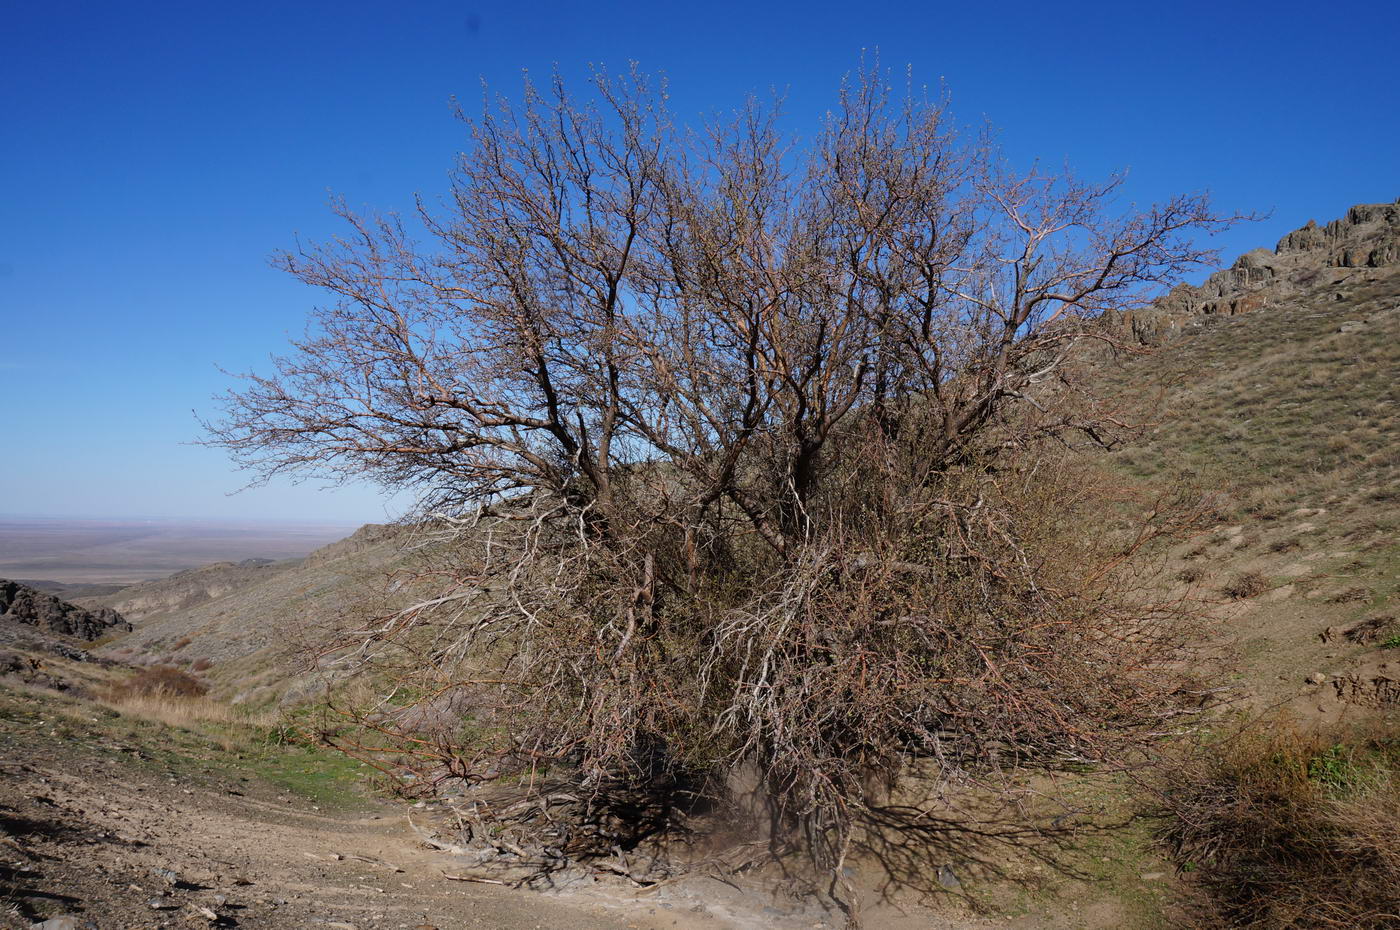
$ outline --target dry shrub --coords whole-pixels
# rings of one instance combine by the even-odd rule
[[[1358,585],[1343,590],[1327,598],[1327,603],[1334,604],[1359,603],[1371,600],[1375,592],[1369,587]]]
[[[1161,836],[1180,867],[1187,871],[1200,898],[1193,902],[1195,926],[1297,930],[1327,928],[1374,930],[1395,927],[1400,910],[1400,740],[1390,737],[1342,732],[1304,732],[1291,719],[1258,724],[1173,770],[1165,794],[1168,817]]]
[[[193,662],[191,666],[192,671],[197,672],[206,671],[212,667],[214,663],[208,657],[200,657]]]
[[[207,686],[188,673],[169,665],[155,665],[142,670],[110,688],[107,696],[112,702],[121,703],[136,698],[146,697],[167,698],[198,698],[207,694]]]
[[[1206,573],[1204,569],[1198,566],[1189,566],[1179,571],[1176,576],[1179,581],[1188,584],[1196,584],[1204,578]]]
[[[1236,600],[1256,597],[1268,590],[1269,586],[1268,580],[1261,572],[1255,571],[1242,573],[1224,586],[1221,590],[1223,595]]]
[[[1392,615],[1377,615],[1366,619],[1356,624],[1344,631],[1343,635],[1350,642],[1361,645],[1370,645],[1387,639],[1397,628],[1396,617]]]
[[[206,684],[184,671],[170,666],[153,666],[140,671],[100,693],[98,699],[123,715],[154,721],[172,727],[195,729],[204,724],[216,724],[218,738],[226,750],[232,751],[243,747],[254,735],[250,727],[270,725],[276,714],[250,715],[242,710],[210,697]]]
[[[1065,463],[1060,449],[1111,446],[1127,424],[1079,375],[1085,347],[1123,339],[1105,320],[1214,257],[1191,237],[1226,224],[1202,196],[1181,196],[1145,209],[1115,203],[1118,183],[1010,170],[988,135],[962,136],[940,100],[897,91],[879,68],[863,68],[846,82],[823,124],[800,143],[780,131],[781,116],[756,100],[698,134],[674,122],[664,87],[638,70],[596,76],[587,102],[556,79],[473,118],[442,212],[423,204],[424,243],[394,216],[363,217],[337,205],[354,234],[279,257],[285,270],[333,295],[278,370],[231,393],[210,438],[263,476],[307,470],[414,492],[427,526],[460,535],[454,563],[412,580],[424,601],[351,628],[337,656],[383,685],[371,708],[343,708],[419,787],[447,775],[489,780],[549,768],[584,805],[636,790],[661,793],[664,809],[684,809],[697,794],[748,810],[775,856],[801,850],[838,883],[857,828],[916,758],[945,781],[979,777],[1000,765],[1120,761],[1169,725],[1185,641],[1180,604],[1153,604],[1134,572],[1140,556],[1182,523],[1153,502],[1135,502],[1144,526],[1121,526],[1129,503]],[[1074,532],[1098,519],[1116,531]]]

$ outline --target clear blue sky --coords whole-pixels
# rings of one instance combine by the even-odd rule
[[[325,206],[328,190],[376,208],[408,208],[414,192],[437,193],[464,134],[448,108],[452,95],[477,102],[481,78],[514,92],[522,68],[582,75],[590,61],[621,69],[630,58],[671,75],[676,110],[686,116],[728,107],[750,92],[785,87],[793,129],[811,126],[863,49],[878,47],[884,64],[949,87],[958,120],[995,122],[1013,159],[1067,162],[1087,177],[1129,167],[1128,195],[1143,202],[1187,190],[1211,189],[1224,209],[1273,211],[1273,218],[1220,238],[1226,256],[1274,241],[1309,218],[1332,219],[1352,203],[1400,197],[1400,5],[1372,0],[1343,4],[1267,2],[733,3],[67,3],[10,3],[0,30],[0,362],[0,512],[96,516],[138,515],[383,520],[385,507],[373,490],[281,485],[227,498],[242,482],[218,452],[182,444],[199,435],[191,409],[212,413],[209,397],[228,384],[215,365],[246,371],[283,346],[318,296],[267,266],[270,251],[335,229]]]

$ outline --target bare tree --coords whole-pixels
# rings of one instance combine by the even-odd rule
[[[395,731],[398,746],[472,778],[510,771],[501,761],[566,768],[584,785],[701,783],[712,797],[735,789],[734,772],[753,772],[773,853],[800,847],[837,876],[864,813],[915,758],[948,779],[1005,762],[1111,758],[1162,722],[1181,641],[1176,610],[1128,596],[1122,571],[1151,536],[1172,527],[1161,517],[1125,542],[1072,537],[1066,523],[1103,502],[1103,489],[1050,451],[1082,438],[1105,443],[1114,422],[1067,375],[1078,344],[1104,335],[1088,321],[1144,298],[1210,256],[1190,238],[1221,223],[1199,195],[1115,213],[1118,180],[1090,185],[1067,175],[1011,172],[987,137],[958,132],[940,99],[893,91],[878,69],[855,74],[815,137],[803,142],[782,133],[778,109],[754,101],[696,132],[672,121],[664,87],[639,72],[598,76],[581,102],[557,78],[545,89],[527,83],[520,103],[497,98],[474,120],[446,202],[418,205],[421,244],[399,217],[361,217],[338,205],[351,230],[343,239],[281,256],[283,268],[334,296],[290,355],[230,395],[210,439],[262,474],[313,472],[414,490],[424,503],[415,520],[456,530],[461,541],[435,595],[360,632],[352,654],[365,662],[392,656],[415,701],[466,690],[486,727],[430,741]]]

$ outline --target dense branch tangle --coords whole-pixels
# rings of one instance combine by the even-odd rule
[[[940,100],[892,93],[877,70],[855,75],[815,137],[802,144],[781,132],[777,110],[754,102],[696,132],[673,123],[664,88],[638,72],[596,78],[585,103],[556,80],[469,120],[471,139],[444,204],[418,204],[426,246],[398,218],[363,218],[340,206],[351,235],[281,257],[285,269],[335,296],[278,371],[230,394],[213,439],[265,474],[298,469],[412,489],[462,541],[443,593],[365,633],[356,656],[399,654],[399,674],[419,695],[469,690],[479,719],[499,723],[442,747],[462,772],[473,757],[568,761],[584,780],[705,776],[716,794],[740,768],[756,774],[776,849],[797,838],[828,867],[840,861],[864,802],[914,754],[935,758],[949,775],[999,756],[1101,758],[1161,706],[1158,670],[1170,655],[1169,611],[1124,601],[1104,543],[1069,544],[1063,526],[1097,498],[1046,451],[1046,441],[1103,429],[1062,373],[1090,318],[1128,304],[1205,258],[1188,236],[1218,223],[1198,196],[1119,216],[1111,212],[1117,181],[1091,186],[1067,176],[1010,173],[987,138],[959,134]]]

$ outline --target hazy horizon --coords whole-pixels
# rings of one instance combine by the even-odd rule
[[[303,557],[318,548],[348,536],[357,527],[352,524],[250,519],[134,518],[92,518],[86,519],[27,516],[0,513],[0,578],[21,581],[130,584],[217,562],[268,559],[274,561]]]
[[[196,514],[179,516],[132,513],[78,514],[63,514],[17,511],[0,511],[0,524],[11,522],[122,523],[203,524],[207,523],[237,526],[326,526],[358,528],[368,522],[390,522],[369,520],[365,521],[264,516],[260,517],[214,516]]]

